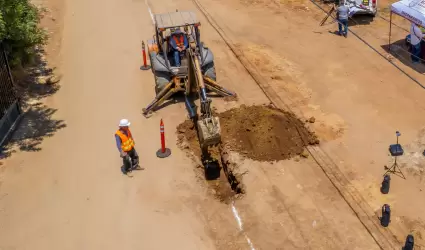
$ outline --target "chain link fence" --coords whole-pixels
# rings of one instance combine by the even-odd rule
[[[0,146],[4,144],[5,140],[9,137],[22,113],[19,101],[18,94],[14,85],[12,76],[3,44],[0,43]]]

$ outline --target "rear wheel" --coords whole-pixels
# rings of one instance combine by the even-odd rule
[[[151,70],[153,74],[154,73],[153,62],[152,57],[153,59],[153,52],[150,52],[149,54],[149,58],[151,66]]]
[[[155,66],[154,60],[155,60],[157,56],[157,52],[155,51],[149,51],[149,58],[151,66],[151,69],[154,74],[155,72],[154,66]]]
[[[204,66],[204,75],[212,79],[212,80],[216,81],[216,72],[214,64],[214,62],[212,62]]]
[[[212,62],[204,66],[204,75],[213,80],[216,81],[216,72],[214,64],[214,62]],[[211,90],[207,89],[206,88],[207,93],[211,92]]]
[[[171,80],[168,74],[164,72],[155,72],[154,76],[155,80],[155,92],[157,96],[166,86],[170,81]]]

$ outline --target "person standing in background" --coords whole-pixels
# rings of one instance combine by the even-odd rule
[[[340,1],[337,10],[337,19],[338,23],[339,35],[344,35],[344,37],[347,37],[348,30],[348,26],[349,10],[348,6],[344,5],[344,1]]]
[[[421,30],[416,24],[412,23],[411,25],[410,32],[410,40],[412,49],[411,50],[411,59],[413,64],[417,64],[420,63],[421,55],[421,43],[422,39],[424,36]]]

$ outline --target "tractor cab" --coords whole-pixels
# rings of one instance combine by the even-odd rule
[[[152,40],[148,40],[148,48],[151,61],[154,65],[153,70],[160,72],[169,72],[171,76],[179,76],[183,82],[188,73],[188,67],[187,48],[190,46],[195,47],[199,51],[203,50],[197,45],[196,38],[199,33],[199,28],[200,23],[198,22],[194,13],[185,11],[181,12],[174,12],[154,15],[155,23],[155,34]],[[175,50],[171,44],[177,45],[181,42],[187,45],[179,54],[178,58],[180,63],[176,62]]]

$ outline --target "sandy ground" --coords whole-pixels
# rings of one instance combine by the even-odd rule
[[[251,243],[257,249],[379,249],[376,244],[315,162],[310,159],[297,159],[272,163],[260,163],[234,156],[247,173],[243,178],[247,191],[246,196],[228,205],[214,199],[193,163],[176,145],[175,127],[186,119],[184,106],[181,102],[169,106],[147,120],[140,112],[154,97],[152,73],[140,71],[141,41],[150,38],[153,31],[152,21],[144,0],[72,1],[41,1],[52,10],[53,19],[45,24],[50,27],[53,35],[48,58],[62,75],[60,91],[36,106],[33,116],[28,116],[16,134],[18,150],[4,161],[0,178],[0,248],[12,249],[249,249]],[[403,166],[408,182],[394,177],[390,195],[383,197],[378,192],[384,165],[390,161],[386,151],[389,144],[394,142],[394,133],[398,128],[411,153],[422,149],[423,119],[419,114],[425,106],[419,101],[423,94],[420,88],[352,36],[346,39],[328,33],[334,26],[317,27],[323,15],[305,2],[311,13],[295,2],[288,8],[265,1],[201,0],[234,42],[258,66],[276,92],[289,99],[303,117],[315,116],[317,121],[312,127],[323,140],[322,145],[376,211],[387,201],[393,208],[393,222],[390,228],[401,238],[414,229],[420,233],[423,218],[419,212],[423,201],[415,198],[422,193],[421,158],[414,154],[417,164],[413,167],[410,160]],[[237,102],[214,101],[215,106],[221,111],[243,104],[261,104],[269,102],[220,37],[199,13],[203,39],[215,53],[219,83],[238,93],[240,98]],[[120,173],[121,162],[112,139],[117,123],[123,117],[130,119],[144,170],[129,178]],[[152,11],[197,10],[191,0],[158,0],[149,2]],[[159,146],[159,121],[164,118],[168,146],[174,154],[168,159],[157,159],[155,153]],[[241,219],[243,232],[234,216],[236,210]],[[24,141],[32,147],[23,147],[19,141]],[[380,43],[370,35],[371,43]]]
[[[236,44],[237,42],[244,50],[245,55],[257,63],[264,75],[279,75],[283,81],[270,80],[270,85],[285,98],[289,97],[297,110],[306,117],[314,116],[318,119],[314,130],[328,141],[322,146],[330,155],[377,213],[384,203],[389,203],[393,208],[393,223],[390,228],[402,242],[408,233],[414,232],[420,240],[424,232],[422,207],[424,201],[415,197],[422,197],[423,181],[423,126],[424,120],[420,114],[425,106],[420,101],[423,95],[422,88],[408,78],[352,35],[345,39],[329,33],[336,30],[336,24],[321,27],[317,25],[325,15],[308,2],[303,3],[304,8],[288,8],[287,4],[274,4],[269,1],[218,1],[203,1],[203,3]],[[395,142],[395,130],[402,132],[401,142],[405,147],[407,154],[401,158],[403,171],[407,176],[407,181],[394,176],[390,195],[384,196],[378,192],[385,165],[391,165],[392,159],[388,154],[388,145]],[[380,52],[385,53],[384,47],[388,42],[388,23],[377,17],[370,25],[358,25],[353,29]],[[394,62],[420,82],[424,77],[408,63],[395,59]],[[394,42],[405,37],[407,32],[393,27]],[[403,28],[409,29],[409,24],[395,17],[395,22]],[[214,7],[223,6],[227,7],[214,12]],[[227,21],[221,22],[225,16]],[[295,6],[303,6],[299,3]]]

